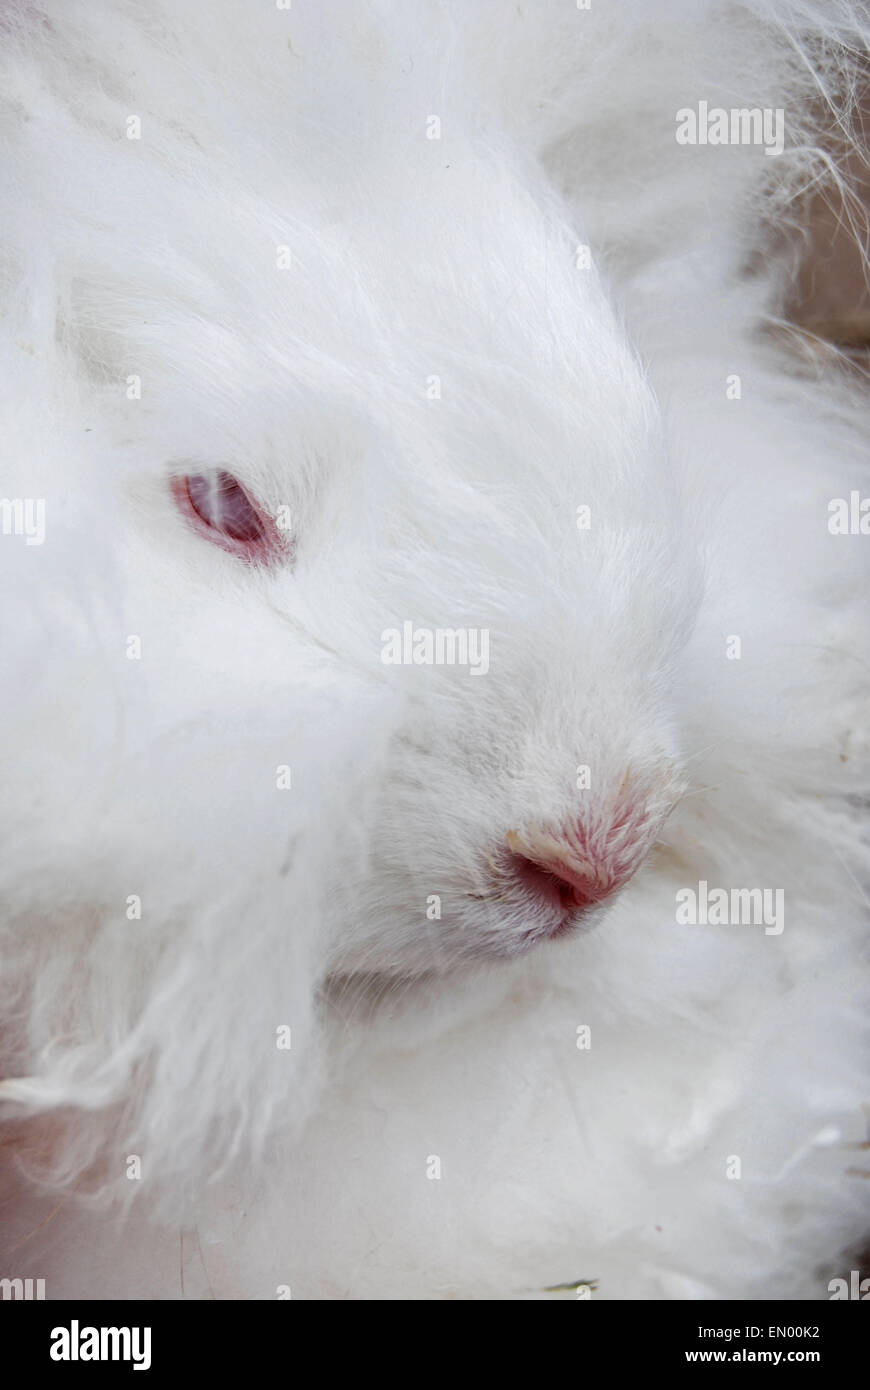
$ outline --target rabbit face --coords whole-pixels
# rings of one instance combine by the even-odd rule
[[[96,882],[117,874],[117,895],[149,882],[152,912],[166,922],[222,910],[311,944],[319,972],[417,972],[516,952],[591,920],[639,866],[680,790],[679,743],[670,695],[675,664],[692,623],[698,585],[678,486],[670,471],[655,402],[583,245],[541,177],[496,140],[465,137],[457,119],[434,141],[390,107],[378,111],[370,81],[357,141],[329,141],[330,93],[349,111],[344,69],[309,63],[294,94],[302,117],[282,122],[288,75],[246,18],[238,34],[263,70],[255,83],[218,52],[196,51],[219,66],[222,99],[185,105],[185,71],[150,33],[135,31],[136,71],[113,70],[97,109],[71,117],[84,10],[40,100],[53,118],[76,176],[58,186],[55,147],[25,125],[19,140],[30,183],[22,227],[40,218],[38,264],[52,267],[23,335],[38,346],[32,361],[57,393],[62,447],[28,422],[54,504],[65,490],[85,514],[78,560],[86,569],[58,585],[81,595],[103,577],[108,658],[94,670],[90,731],[94,826],[74,785],[77,872],[103,844]],[[127,641],[137,661],[119,692],[114,654]],[[115,139],[133,110],[142,113],[136,141]],[[55,761],[82,762],[82,740]],[[108,7],[103,24],[137,24]],[[21,68],[21,103],[32,97]]]
[[[679,755],[668,688],[691,621],[695,580],[653,398],[593,270],[578,264],[575,239],[543,196],[537,201],[504,169],[465,153],[418,189],[413,170],[390,170],[339,224],[296,215],[287,265],[271,254],[267,209],[250,208],[242,225],[227,217],[222,188],[207,211],[183,198],[172,218],[177,257],[155,259],[143,240],[142,312],[130,304],[123,334],[115,292],[90,287],[88,348],[138,368],[148,390],[115,421],[115,457],[123,454],[124,567],[129,620],[150,630],[150,707],[169,730],[201,719],[204,707],[245,730],[279,730],[273,764],[262,758],[264,780],[282,766],[301,824],[320,824],[328,844],[320,875],[323,960],[330,971],[416,972],[519,951],[601,916],[600,906],[637,869],[680,791]],[[320,723],[337,710],[364,772],[325,762],[301,776],[293,768]],[[275,795],[270,803],[227,795],[226,815],[262,825],[262,844],[286,814]],[[260,890],[282,901],[279,838]],[[215,263],[193,259],[201,227],[217,226]],[[112,350],[100,341],[98,309],[109,303]],[[336,792],[334,812],[315,800],[314,786]]]

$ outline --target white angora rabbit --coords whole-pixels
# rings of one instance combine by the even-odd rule
[[[0,1036],[3,1195],[0,1277],[45,1279],[45,1297],[518,1299],[625,1298],[828,1298],[829,1281],[856,1268],[870,1228],[867,850],[870,518],[863,112],[866,9],[850,0],[597,0],[242,3],[234,0],[6,0],[2,7],[4,215],[0,244],[3,415]]]

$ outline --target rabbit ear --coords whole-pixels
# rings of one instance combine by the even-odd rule
[[[281,922],[261,914],[242,900],[204,907],[197,921],[177,921],[177,941],[152,962],[131,957],[111,981],[90,953],[83,970],[56,971],[50,998],[55,1004],[58,985],[104,997],[100,1035],[51,1036],[43,999],[34,1009],[30,1025],[46,1038],[33,1074],[0,1082],[0,1102],[6,1116],[40,1117],[57,1110],[64,1112],[63,1142],[38,1177],[61,1184],[83,1181],[85,1186],[131,1198],[147,1190],[157,1206],[176,1214],[197,1185],[226,1171],[239,1156],[256,1163],[274,1127],[303,1119],[319,1069],[312,1062],[314,976],[300,926],[310,905],[298,894],[295,912]],[[75,1011],[80,1035],[97,1022],[87,1005]],[[124,1184],[125,1166],[132,1157],[138,1160],[140,1183]],[[141,1010],[132,1002],[144,985]]]
[[[255,1164],[273,1133],[303,1120],[324,1071],[315,1000],[329,961],[331,869],[336,841],[363,851],[368,788],[384,715],[357,690],[350,699],[320,695],[315,705],[282,715],[274,692],[270,708],[229,712],[169,740],[156,738],[141,761],[124,766],[125,796],[113,796],[110,825],[94,807],[78,815],[82,835],[106,846],[100,864],[77,881],[76,863],[89,858],[68,838],[66,863],[46,888],[48,902],[61,883],[68,908],[40,918],[31,910],[2,944],[6,989],[30,981],[16,1070],[0,1087],[0,1108],[8,1116],[34,1117],[64,1110],[67,1117],[58,1168],[40,1175],[65,1184],[78,1179],[128,1199],[147,1189],[158,1207],[175,1214],[203,1180],[223,1174],[237,1158]],[[124,1165],[132,1154],[140,1159],[142,1182],[127,1182]],[[83,906],[98,899],[104,904],[98,916]]]

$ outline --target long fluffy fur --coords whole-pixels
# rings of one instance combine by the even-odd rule
[[[793,240],[808,188],[839,194],[859,236],[861,211],[825,131],[851,146],[870,21],[862,5],[795,2],[503,6],[496,3],[263,7],[71,2],[4,5],[4,131],[11,186],[3,245],[5,495],[47,499],[46,545],[2,537],[5,734],[0,784],[3,1110],[16,1208],[4,1214],[18,1274],[49,1275],[49,1294],[270,1296],[538,1298],[548,1286],[587,1277],[604,1297],[825,1297],[827,1279],[870,1226],[870,1184],[860,1175],[868,1088],[866,538],[828,535],[827,500],[867,487],[865,383],[766,330],[782,320],[794,271]],[[680,798],[647,864],[594,931],[516,957],[531,911],[521,900],[486,901],[487,858],[516,824],[570,813],[579,762],[595,770],[586,810],[601,815],[628,770],[658,815]],[[229,467],[295,518],[296,571],[257,576],[188,533],[172,511],[165,479],[193,464]],[[402,621],[492,630],[490,674],[381,666],[380,633]],[[785,108],[787,149],[678,147],[673,116],[700,101]],[[785,889],[786,931],[676,926],[675,892],[699,882]],[[577,505],[592,506],[592,530],[577,533]],[[426,919],[428,895],[443,896],[443,920]],[[141,1156],[142,1181],[128,1180],[127,1155]]]

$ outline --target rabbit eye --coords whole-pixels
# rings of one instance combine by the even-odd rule
[[[229,471],[217,469],[173,478],[171,486],[176,503],[185,518],[200,535],[248,562],[266,563],[276,558],[286,547],[274,522],[252,499],[240,482]]]

